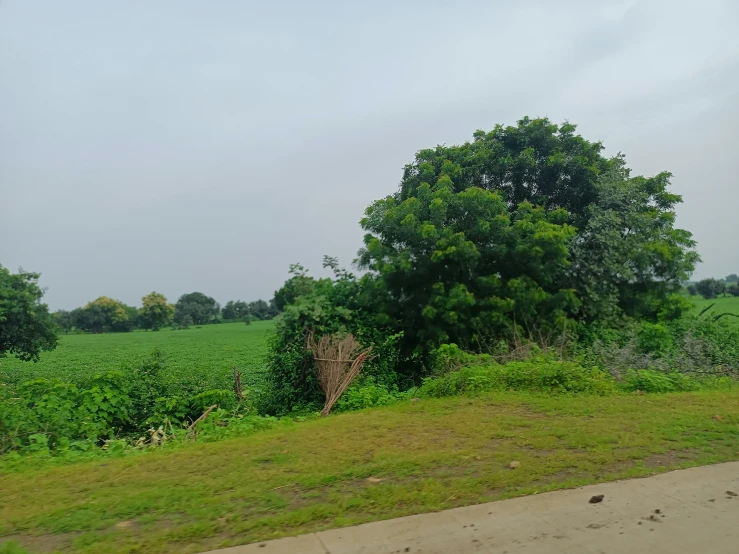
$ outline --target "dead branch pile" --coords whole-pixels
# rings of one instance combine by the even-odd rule
[[[368,359],[372,348],[363,349],[357,340],[350,334],[344,336],[334,335],[323,335],[317,342],[311,332],[308,338],[308,348],[312,353],[316,364],[319,384],[325,395],[325,405],[320,415],[328,415],[332,407],[357,376]]]

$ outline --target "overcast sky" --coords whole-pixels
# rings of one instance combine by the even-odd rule
[[[739,5],[736,0],[608,0],[404,2],[176,0],[140,1],[0,0],[0,265],[41,272],[51,309],[71,309],[104,294],[137,305],[144,294],[156,289],[174,301],[182,293],[199,290],[220,300],[269,298],[286,277],[289,263],[301,262],[318,275],[323,253],[350,264],[362,242],[358,221],[369,202],[396,191],[403,167],[420,148],[467,141],[475,130],[513,123],[525,115],[575,122],[586,139],[604,141],[608,153],[624,152],[635,173],[674,172],[673,189],[684,196],[677,223],[695,234],[703,260],[695,277],[722,276],[739,271],[739,182],[736,168],[739,139]]]

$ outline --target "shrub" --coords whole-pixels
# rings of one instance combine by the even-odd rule
[[[564,393],[608,394],[616,391],[615,383],[606,373],[596,368],[587,368],[575,362],[541,358],[523,362],[512,362],[504,365],[492,364],[465,367],[442,376],[427,378],[419,390],[419,396],[439,397],[488,391],[527,391],[559,394]]]
[[[371,347],[374,358],[365,364],[361,374],[374,377],[379,383],[389,387],[399,383],[399,342],[402,335],[392,332],[389,324],[381,319],[373,308],[377,292],[371,279],[358,279],[350,273],[337,267],[335,260],[327,258],[323,264],[334,269],[334,279],[317,279],[309,291],[284,307],[283,313],[277,318],[276,333],[270,343],[267,378],[267,389],[259,400],[259,413],[283,415],[310,405],[321,403],[324,397],[319,386],[312,355],[307,346],[308,333],[314,332],[316,336],[350,332],[364,347]]]
[[[116,433],[130,428],[131,421],[130,416],[131,401],[127,382],[122,373],[112,372],[95,376],[86,388],[78,388],[75,384],[64,383],[56,379],[38,379],[26,382],[15,388],[5,385],[0,391],[0,453],[19,448],[38,448],[41,434],[45,437],[43,445],[50,448],[63,448],[69,446],[70,441],[95,441],[114,437]]]
[[[676,391],[675,385],[668,374],[653,370],[633,370],[626,373],[623,383],[623,389],[628,392],[640,391],[650,393],[663,393]]]
[[[399,392],[396,386],[391,388],[383,384],[378,383],[374,377],[365,377],[357,380],[349,387],[339,399],[335,405],[336,411],[351,411],[380,406],[388,405],[398,401],[403,396]]]
[[[729,389],[736,386],[736,381],[728,377],[711,375],[705,376],[694,376],[676,372],[663,372],[655,370],[635,370],[627,373],[623,381],[620,385],[621,389],[627,392],[634,392],[639,391],[649,393],[688,392],[692,391],[707,390]]]
[[[637,342],[639,349],[642,353],[649,354],[659,358],[668,354],[673,348],[673,341],[669,331],[666,327],[660,324],[653,324],[648,322],[644,322],[636,335]]]
[[[202,392],[194,396],[190,400],[190,412],[191,418],[197,418],[208,408],[213,405],[217,405],[220,408],[227,410],[235,408],[238,402],[233,391],[220,389],[215,389]]]
[[[197,386],[178,386],[179,395],[170,395],[162,377],[165,361],[161,352],[155,350],[152,356],[130,370],[123,372],[107,372],[76,383],[69,383],[56,379],[37,379],[24,382],[18,385],[0,384],[0,454],[15,450],[27,452],[54,451],[70,449],[85,450],[105,443],[108,449],[116,447],[110,440],[120,437],[137,438],[150,427],[177,426],[186,425],[198,418],[209,406],[216,405],[225,418],[241,416],[252,409],[248,400],[239,401],[232,390],[215,389],[198,392]]]

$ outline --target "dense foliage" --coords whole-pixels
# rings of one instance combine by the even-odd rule
[[[602,144],[579,137],[573,124],[555,125],[544,119],[522,119],[517,125],[476,132],[472,143],[421,150],[405,169],[398,192],[371,204],[361,222],[366,234],[357,262],[366,272],[360,280],[345,272],[337,272],[334,281],[311,280],[299,266],[275,296],[286,309],[272,350],[271,375],[274,401],[268,409],[281,410],[316,399],[303,338],[308,331],[361,333],[369,325],[375,332],[364,340],[367,345],[385,344],[392,336],[394,373],[406,386],[430,373],[437,347],[450,342],[472,352],[506,353],[518,348],[522,342],[533,342],[546,347],[556,341],[592,343],[594,334],[644,323],[656,324],[679,320],[691,307],[682,289],[699,259],[690,233],[675,227],[675,208],[682,198],[669,191],[669,172],[650,177],[632,176],[622,157],[604,158]]]
[[[173,305],[169,304],[165,296],[156,292],[152,292],[142,298],[142,308],[140,308],[138,314],[140,327],[144,329],[149,329],[156,331],[169,324],[173,318],[175,309]]]
[[[175,321],[181,324],[187,321],[199,325],[215,322],[220,314],[220,307],[216,300],[200,292],[193,292],[181,296],[175,304]]]
[[[38,284],[39,274],[22,271],[14,275],[0,264],[0,358],[8,354],[14,355],[23,360],[37,360],[41,351],[54,349],[58,341],[57,328],[49,312],[47,305],[42,303],[43,291]]]
[[[567,288],[573,289],[580,304],[577,318],[588,322],[605,318],[630,317],[656,319],[661,311],[674,310],[675,294],[679,293],[698,259],[690,232],[674,228],[675,208],[682,198],[668,191],[670,174],[662,173],[650,178],[631,176],[622,157],[607,159],[601,155],[602,144],[589,142],[575,133],[576,127],[568,123],[558,126],[545,119],[524,118],[514,127],[498,126],[489,133],[477,131],[472,142],[457,146],[443,146],[419,151],[414,162],[406,167],[400,189],[391,199],[396,203],[419,197],[427,187],[450,186],[455,193],[474,187],[497,192],[513,216],[524,202],[543,207],[549,213],[565,210],[568,216],[565,220],[576,229],[573,238],[567,245]],[[394,230],[383,225],[378,228],[369,212],[364,226],[371,234],[366,243],[378,238],[392,243]],[[541,271],[548,272],[547,260],[536,261],[537,249],[520,251],[521,256],[539,264]],[[369,209],[373,212],[387,198]],[[407,255],[416,254],[411,247]]]
[[[499,194],[478,188],[471,188],[454,193],[450,178],[442,176],[433,188],[425,183],[404,201],[391,197],[373,204],[361,224],[369,233],[365,239],[366,247],[359,258],[362,266],[372,271],[385,292],[382,308],[391,321],[396,321],[404,335],[407,353],[423,351],[445,342],[455,342],[466,348],[479,349],[484,340],[507,337],[517,325],[551,332],[562,327],[566,318],[574,314],[579,304],[566,278],[569,264],[567,247],[576,230],[566,223],[568,214],[561,210],[548,211],[524,201],[511,216]]]
[[[295,302],[286,306],[276,325],[276,332],[271,344],[268,371],[267,393],[259,406],[261,410],[270,413],[284,413],[300,405],[320,402],[321,394],[312,365],[312,357],[306,346],[309,331],[318,335],[342,332],[352,333],[363,344],[373,346],[374,359],[365,364],[363,372],[389,386],[403,379],[403,368],[398,366],[398,336],[387,321],[379,318],[372,306],[376,299],[371,279],[358,279],[351,273],[340,268],[336,260],[326,257],[323,264],[333,269],[335,278],[316,279],[309,293],[295,298]],[[291,269],[294,276],[305,276],[304,268],[294,265]]]
[[[73,327],[79,330],[93,333],[116,332],[129,332],[137,326],[138,313],[137,309],[112,298],[102,296],[90,302],[82,308],[75,309],[69,314]]]
[[[217,417],[242,417],[251,411],[251,399],[248,395],[241,399],[237,398],[233,390],[228,388],[208,389],[198,386],[173,387],[167,375],[165,359],[159,351],[155,351],[150,357],[127,371],[110,371],[92,375],[76,383],[56,378],[39,378],[17,384],[0,383],[0,454],[12,450],[33,448],[38,442],[51,449],[87,449],[111,439],[128,438],[144,443],[151,442],[146,430],[167,427],[166,434],[174,433],[174,429],[189,426],[210,406],[216,405],[220,411]]]
[[[712,278],[704,279],[698,282],[694,285],[696,292],[707,299],[713,299],[726,292],[726,286],[723,281]]]
[[[249,304],[243,301],[239,300],[237,301],[228,301],[224,306],[221,314],[223,319],[227,321],[245,321],[249,320],[250,316]]]

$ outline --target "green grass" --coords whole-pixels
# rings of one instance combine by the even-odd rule
[[[22,362],[14,358],[0,359],[0,381],[18,382],[39,377],[60,378],[66,381],[77,382],[108,370],[126,370],[136,367],[157,348],[165,354],[167,367],[165,377],[172,389],[184,387],[202,390],[219,388],[230,389],[233,382],[232,368],[235,364],[242,370],[245,386],[258,386],[265,369],[264,365],[268,339],[274,327],[273,321],[255,322],[248,326],[241,323],[210,325],[175,331],[170,329],[153,332],[63,335],[56,350],[43,353],[38,363]]]
[[[574,396],[542,396],[513,393],[439,399],[428,399],[281,426],[246,437],[213,443],[194,444],[140,456],[0,474],[0,542],[12,540],[34,552],[131,553],[197,552],[226,545],[252,542],[283,536],[626,477],[641,476],[680,467],[739,459],[739,392],[707,392],[658,395]],[[515,471],[507,467],[512,460],[521,462]]]
[[[707,307],[712,306],[708,312],[716,315],[724,313],[730,313],[739,316],[739,297],[729,297],[725,296],[719,298],[708,300],[701,297],[691,297],[694,301],[696,305],[692,312],[697,314]],[[739,325],[739,317],[730,317],[724,316],[722,320],[735,325]]]

